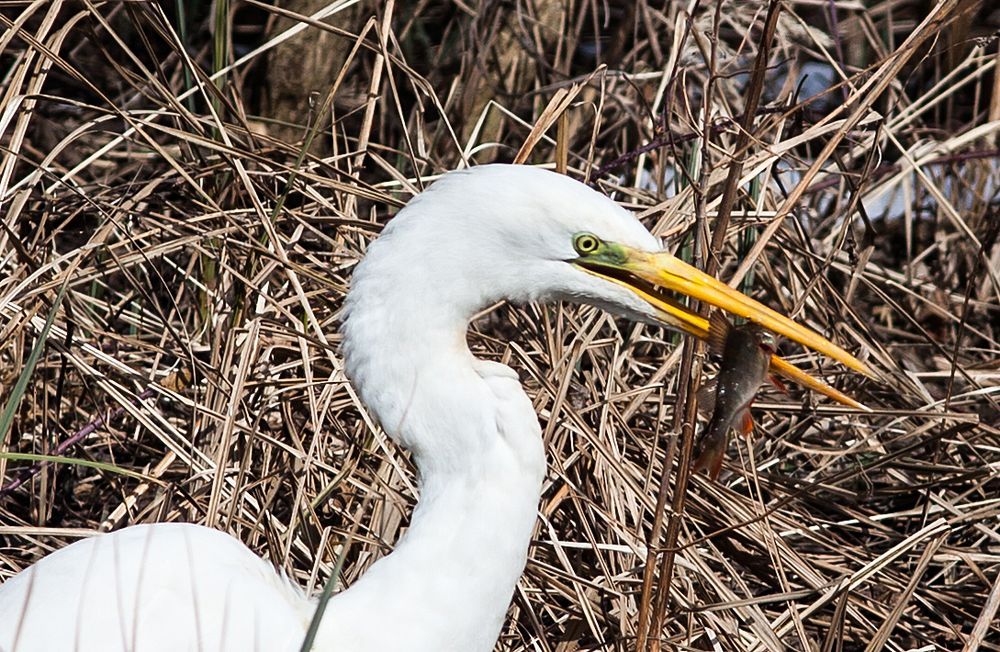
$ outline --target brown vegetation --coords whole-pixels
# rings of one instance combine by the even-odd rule
[[[341,373],[336,317],[354,265],[394,210],[442,171],[479,162],[512,160],[543,117],[525,162],[550,165],[564,151],[569,174],[593,184],[631,208],[671,246],[869,360],[881,378],[862,380],[788,346],[786,354],[870,406],[872,414],[837,408],[795,389],[758,398],[756,440],[734,445],[720,481],[676,479],[691,450],[684,398],[699,379],[704,358],[677,336],[576,306],[497,306],[474,322],[469,340],[477,354],[517,367],[541,417],[550,464],[535,541],[500,644],[506,650],[645,649],[806,650],[1000,649],[1000,363],[1000,97],[997,10],[982,2],[785,2],[766,56],[758,56],[768,3],[521,2],[308,2],[313,20],[254,0],[205,2],[55,2],[3,6],[0,169],[0,479],[28,481],[0,497],[0,580],[85,533],[142,522],[187,520],[230,531],[307,586],[324,582],[355,521],[361,521],[339,581],[349,584],[398,539],[413,503],[415,478],[409,460],[370,420]],[[834,83],[821,97],[803,96],[803,69],[831,73]],[[297,106],[292,47],[312,63]],[[748,103],[748,78],[761,72],[763,96]],[[328,74],[314,48],[337,42]],[[280,47],[279,39],[297,24],[309,35]],[[712,232],[728,219],[718,249],[709,252]],[[728,187],[734,212],[718,209]],[[31,478],[23,470],[55,456]],[[90,425],[80,443],[58,447]]]

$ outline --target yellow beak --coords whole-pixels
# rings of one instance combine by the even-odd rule
[[[773,310],[666,252],[650,253],[603,241],[597,251],[572,261],[578,267],[589,273],[622,286],[635,293],[656,309],[663,323],[705,340],[708,335],[708,320],[691,311],[669,296],[666,292],[679,293],[759,324],[768,330],[822,353],[856,371],[874,377],[872,371],[862,362],[846,351],[810,329]],[[772,371],[799,382],[840,402],[855,407],[864,407],[840,392],[803,372],[775,355],[771,363]]]

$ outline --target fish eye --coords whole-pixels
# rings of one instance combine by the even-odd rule
[[[574,238],[573,245],[576,252],[581,255],[586,255],[595,253],[600,247],[601,242],[595,235],[588,233],[578,233]]]

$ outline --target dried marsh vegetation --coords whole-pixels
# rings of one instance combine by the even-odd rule
[[[788,346],[794,361],[865,403],[872,413],[837,408],[793,387],[789,396],[770,391],[758,399],[756,439],[734,445],[720,483],[685,475],[693,416],[687,396],[712,363],[677,336],[578,307],[496,306],[474,322],[469,339],[476,354],[517,367],[541,417],[550,464],[534,543],[499,646],[505,650],[643,649],[812,650],[1000,650],[1000,342],[1000,106],[998,12],[982,2],[850,2],[724,3],[444,2],[395,3],[307,1],[274,8],[254,0],[209,3],[57,2],[3,4],[0,132],[0,476],[9,489],[0,498],[0,580],[87,532],[143,522],[191,520],[231,532],[307,586],[324,582],[355,523],[359,521],[340,580],[348,584],[399,538],[414,500],[413,466],[368,417],[341,373],[336,317],[354,266],[393,211],[438,174],[462,165],[511,160],[554,165],[616,197],[682,253],[868,359],[880,377],[866,380]]]

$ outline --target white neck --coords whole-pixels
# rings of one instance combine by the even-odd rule
[[[336,650],[492,651],[514,589],[526,560],[545,464],[537,418],[513,371],[502,365],[473,358],[464,339],[475,301],[450,314],[439,309],[440,303],[456,304],[437,294],[448,290],[446,279],[435,279],[433,269],[393,275],[400,267],[390,242],[373,248],[355,273],[344,330],[346,368],[360,395],[389,435],[412,452],[420,474],[420,497],[409,529],[391,554],[377,562],[357,583],[333,599],[320,634]]]

